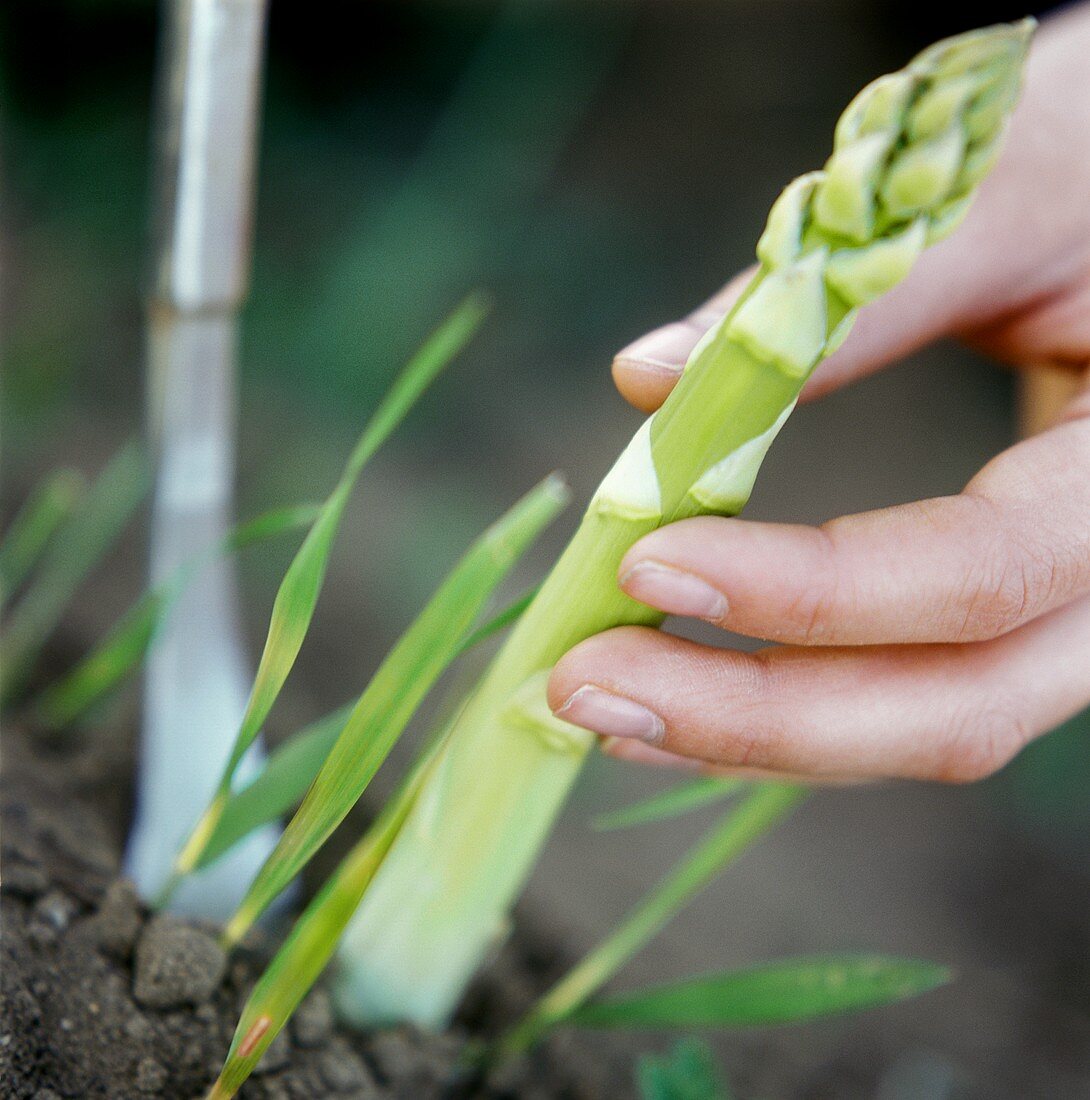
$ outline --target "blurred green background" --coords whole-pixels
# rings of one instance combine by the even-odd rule
[[[361,423],[398,363],[468,287],[488,286],[497,302],[487,329],[374,465],[347,518],[318,616],[276,720],[281,733],[349,697],[468,538],[545,470],[561,466],[584,501],[638,420],[610,388],[610,354],[640,332],[688,311],[748,261],[767,207],[785,180],[824,161],[835,116],[860,85],[942,34],[1025,13],[1016,4],[953,2],[933,11],[891,0],[462,0],[309,5],[272,0],[252,293],[243,320],[239,512],[324,494]],[[926,956],[958,965],[962,980],[934,997],[859,1020],[724,1041],[720,1046],[741,1096],[1075,1096],[1090,1079],[1090,918],[1087,908],[1090,737],[1076,724],[1037,745],[996,780],[969,791],[904,786],[822,795],[679,920],[631,978],[657,977],[785,953],[858,946]],[[7,513],[42,470],[65,460],[92,469],[142,422],[141,317],[156,9],[138,0],[10,1],[0,8],[3,196],[3,490]],[[982,462],[1013,439],[1011,378],[962,350],[942,346],[795,416],[764,468],[751,514],[800,522],[958,489]],[[595,760],[535,880],[528,904],[574,945],[591,942],[704,824],[698,817],[645,835],[594,837],[585,824],[594,811],[663,784],[663,777]],[[140,587],[144,552],[138,532],[88,588],[71,618],[74,638],[92,639]],[[249,626],[257,646],[283,553],[246,558]],[[540,574],[574,521],[567,519],[519,579]]]

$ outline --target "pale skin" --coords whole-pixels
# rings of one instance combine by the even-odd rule
[[[864,310],[848,343],[815,372],[802,397],[814,401],[942,337],[955,336],[1020,369],[1061,368],[1075,381],[1074,394],[1052,427],[996,456],[956,495],[839,518],[818,527],[716,518],[686,519],[645,536],[624,558],[617,582],[633,598],[673,615],[703,619],[730,631],[779,644],[754,653],[704,646],[647,628],[609,630],[576,646],[555,666],[549,685],[549,703],[559,716],[603,735],[603,752],[624,759],[711,772],[834,783],[901,777],[963,782],[990,776],[1034,739],[1090,705],[1090,4],[1084,3],[1047,22],[1037,36],[1005,152],[959,232],[926,252],[906,282]],[[621,394],[641,410],[652,411],[666,398],[696,340],[728,309],[749,276],[745,271],[689,317],[651,332],[617,354],[612,371]]]

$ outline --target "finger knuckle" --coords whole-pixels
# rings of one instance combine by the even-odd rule
[[[709,662],[703,684],[706,694],[703,700],[706,712],[722,715],[724,709],[729,715],[729,720],[718,719],[714,724],[718,731],[712,755],[719,764],[760,768],[776,767],[784,751],[785,731],[775,728],[767,712],[769,699],[776,694],[777,675],[775,666],[766,653],[721,652]]]
[[[942,782],[960,784],[976,782],[994,774],[1009,762],[1027,740],[1027,733],[1013,705],[993,701],[987,705],[968,708],[953,717],[943,734],[933,777]]]
[[[733,732],[724,739],[724,743],[720,748],[720,760],[734,766],[764,770],[775,770],[783,766],[783,738],[781,733],[768,727],[750,728],[744,726],[741,730]]]
[[[812,556],[810,568],[797,590],[785,603],[783,609],[783,622],[786,638],[804,645],[815,645],[827,642],[832,627],[839,620],[840,590],[837,547],[832,529],[826,526],[817,528],[818,552]]]
[[[1053,604],[1066,585],[1065,572],[1056,553],[1050,548],[1029,540],[1002,535],[992,553],[968,580],[961,594],[963,617],[955,641],[979,641],[999,637],[1034,618]]]
[[[962,616],[960,635],[954,640],[967,641],[995,638],[1090,590],[1090,515],[1079,517],[1069,511],[1060,523],[1054,516],[1021,498],[1015,501],[992,496],[985,486],[967,490],[964,499],[976,505],[974,520],[984,532],[982,558],[953,599]]]

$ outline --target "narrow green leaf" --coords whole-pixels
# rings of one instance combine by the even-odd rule
[[[85,487],[84,477],[77,470],[63,469],[52,474],[37,486],[10,524],[0,544],[0,603],[4,603],[23,582],[34,567],[52,536],[68,517]]]
[[[520,617],[535,597],[540,585],[535,586],[498,612],[479,627],[471,631],[463,641],[459,651],[459,657],[512,624]]]
[[[483,320],[488,304],[482,295],[473,293],[441,325],[399,375],[364,430],[350,455],[343,473],[287,571],[274,601],[268,632],[247,707],[216,795],[198,822],[176,861],[176,874],[181,875],[193,870],[225,804],[236,768],[263,725],[295,661],[314,613],[332,545],[348,500],[365,463],[397,427],[426,388],[465,345]]]
[[[870,955],[847,954],[783,960],[751,968],[698,977],[584,1005],[569,1018],[571,1023],[592,1027],[746,1027],[784,1024],[891,1003],[934,989],[950,980],[949,970],[931,962]]]
[[[500,1043],[500,1055],[518,1052],[532,1046],[549,1029],[570,1017],[673,917],[686,904],[720,872],[794,807],[807,794],[804,787],[766,783],[753,785],[748,796],[730,811],[622,921],[612,934],[589,952],[527,1015]]]
[[[124,615],[101,643],[61,680],[45,689],[34,705],[35,714],[44,727],[53,731],[59,731],[77,720],[118,686],[143,659],[171,602],[171,592],[163,587],[144,594]]]
[[[191,579],[214,557],[239,550],[260,541],[312,523],[318,510],[314,504],[274,509],[236,527],[213,547],[182,565],[163,583],[143,595],[115,626],[98,646],[61,680],[45,689],[35,705],[36,713],[44,725],[57,731],[77,720],[118,686],[142,661],[174,603]]]
[[[395,795],[387,802],[375,823],[344,859],[300,917],[259,980],[242,1011],[225,1064],[207,1100],[227,1100],[236,1093],[327,965],[358,905],[409,812],[418,791],[435,763],[443,739],[439,736],[420,757]]]
[[[354,709],[354,704],[348,704],[312,723],[295,734],[269,755],[264,767],[249,785],[232,794],[196,865],[196,870],[208,866],[254,829],[278,819],[297,805],[316,776]]]
[[[0,694],[6,703],[23,684],[43,646],[52,634],[71,599],[84,580],[117,538],[148,489],[149,475],[142,449],[132,442],[122,448],[110,461],[48,544],[31,588],[15,607],[0,645]]]
[[[301,801],[352,712],[354,704],[349,704],[301,729],[270,754],[264,768],[248,786],[230,795],[222,815],[195,869],[209,865],[236,843],[256,828],[280,818]],[[533,595],[531,591],[502,610],[465,638],[458,652],[459,657],[517,619]]]
[[[459,652],[463,637],[495,588],[540,532],[566,503],[567,490],[555,474],[525,496],[471,546],[380,666],[362,695],[302,804],[256,878],[224,934],[228,943],[236,942],[312,856],[359,798],[431,686]]]
[[[642,1100],[731,1100],[730,1093],[721,1076],[712,1052],[707,1044],[691,1037],[679,1040],[670,1052],[664,1055],[647,1054],[641,1057],[637,1065],[637,1082]]]
[[[701,777],[694,780],[676,785],[645,800],[612,812],[600,815],[593,821],[593,827],[599,831],[609,831],[672,818],[715,801],[734,795],[747,786],[743,780],[729,777]]]

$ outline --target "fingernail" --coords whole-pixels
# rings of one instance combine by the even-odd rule
[[[640,601],[672,614],[715,620],[724,618],[728,609],[727,599],[722,593],[700,578],[688,572],[650,560],[644,560],[634,565],[621,576],[620,585],[627,594]]]
[[[689,355],[700,334],[684,323],[671,323],[637,339],[616,354],[615,361],[624,363],[627,367],[649,372],[675,376],[680,374]]]
[[[633,739],[652,744],[661,741],[665,732],[664,722],[657,714],[637,702],[591,685],[585,685],[574,692],[555,713],[565,720],[602,735]]]
[[[614,738],[607,738],[601,744],[601,751],[614,758],[636,763],[665,767],[681,771],[702,771],[705,765],[703,761],[693,758],[681,756],[647,744]]]

